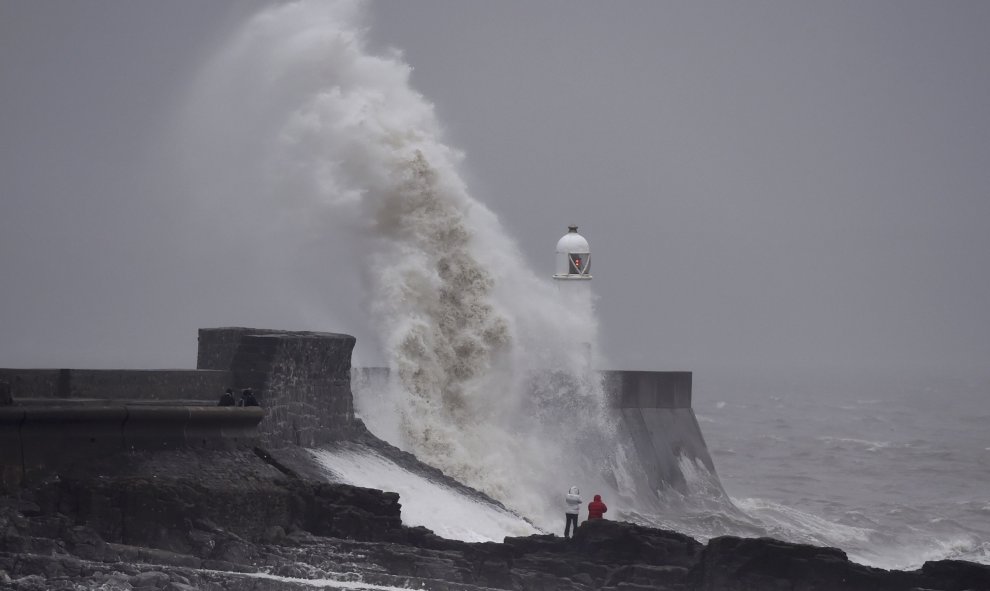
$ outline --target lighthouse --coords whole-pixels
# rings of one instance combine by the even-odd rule
[[[585,392],[593,380],[593,349],[592,344],[595,340],[595,327],[590,268],[590,249],[588,241],[579,233],[577,225],[570,225],[566,234],[558,240],[556,247],[555,272],[553,276],[560,306],[571,314],[570,319],[578,321],[571,324],[572,330],[568,338],[574,347],[571,362],[571,377],[579,381],[573,386]]]
[[[568,233],[561,237],[556,246],[556,261],[554,279],[558,281],[587,280],[593,279],[590,273],[590,248],[587,240],[577,232],[578,227],[572,224],[568,229]]]

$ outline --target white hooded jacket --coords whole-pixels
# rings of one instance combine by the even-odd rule
[[[582,502],[579,490],[577,486],[572,486],[565,498],[566,506],[565,514],[571,514],[578,515]]]

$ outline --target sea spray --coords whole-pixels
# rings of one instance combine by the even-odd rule
[[[458,170],[464,156],[446,144],[432,105],[410,86],[411,69],[396,50],[373,56],[364,39],[362,3],[301,1],[274,5],[256,14],[225,44],[197,80],[184,115],[188,168],[205,217],[223,218],[225,231],[261,238],[259,275],[275,276],[281,295],[275,305],[295,306],[297,283],[276,270],[294,265],[328,277],[325,307],[362,310],[390,365],[400,447],[537,520],[556,521],[558,496],[572,483],[602,489],[610,455],[601,384],[589,370],[597,355],[597,328],[591,305],[565,306],[548,278],[532,272],[493,212],[471,196]],[[362,291],[337,289],[339,283],[362,286]]]

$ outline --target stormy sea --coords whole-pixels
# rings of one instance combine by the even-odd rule
[[[782,539],[843,548],[854,561],[886,568],[913,569],[927,560],[952,558],[990,564],[990,434],[984,427],[990,419],[986,404],[990,390],[990,380],[902,374],[805,372],[785,377],[768,372],[764,377],[696,374],[694,407],[722,482],[735,505],[770,535]]]
[[[564,492],[579,483],[587,500],[598,492],[611,502],[609,517],[680,531],[703,541],[718,535],[766,536],[840,548],[861,563],[904,570],[941,557],[990,563],[990,436],[986,430],[988,382],[900,375],[884,378],[789,375],[769,370],[748,376],[694,368],[694,409],[714,459],[717,475],[689,462],[680,467],[689,478],[687,494],[659,490],[655,499],[622,500],[622,478],[602,479],[603,472],[621,476],[624,450],[616,448],[602,390],[589,368],[625,369],[601,349],[591,293],[574,295],[579,305],[562,307],[546,273],[532,270],[495,214],[473,196],[460,171],[463,155],[445,142],[443,127],[431,103],[410,85],[411,67],[399,52],[369,50],[361,2],[292,2],[264,8],[225,41],[192,86],[176,132],[180,137],[194,211],[219,242],[258,244],[258,263],[280,268],[287,285],[321,265],[325,283],[307,286],[319,296],[298,304],[364,317],[368,335],[376,339],[392,378],[386,385],[354,387],[356,410],[374,434],[502,503],[507,511],[482,503],[360,449],[312,449],[332,479],[401,493],[405,525],[423,525],[446,537],[474,541],[561,530]],[[567,379],[535,385],[532,378],[549,368]]]
[[[834,372],[767,373],[710,371],[695,373],[694,409],[712,454],[724,493],[711,485],[711,475],[693,465],[690,498],[664,497],[665,507],[655,514],[642,514],[617,502],[611,506],[623,519],[680,531],[702,540],[721,535],[768,536],[787,541],[842,548],[856,562],[888,569],[911,570],[930,560],[953,559],[990,563],[990,435],[983,427],[990,419],[985,406],[990,380],[869,374],[844,375]],[[420,481],[418,477],[360,458],[329,454],[322,457],[328,467],[355,484],[393,487],[403,493],[405,519],[455,538],[476,541],[533,533],[526,523],[464,499],[452,503],[447,492]],[[368,402],[376,393],[357,389],[355,403],[374,413]],[[377,417],[365,417],[373,428]]]

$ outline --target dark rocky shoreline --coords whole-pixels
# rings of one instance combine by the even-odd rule
[[[334,588],[356,589],[409,588],[443,591],[517,590],[820,591],[990,591],[990,566],[958,561],[930,562],[913,572],[887,571],[851,563],[842,551],[764,539],[714,538],[704,545],[682,534],[607,520],[583,523],[571,541],[550,534],[506,539],[501,543],[469,543],[441,538],[424,528],[402,526],[400,498],[396,493],[332,483],[307,449],[359,445],[426,479],[490,506],[501,505],[373,436],[354,415],[350,364],[353,336],[230,327],[200,330],[197,371],[0,370],[15,387],[0,418],[0,589],[23,591],[59,590],[140,591],[289,591]],[[612,372],[620,384],[617,409],[645,427],[648,414],[654,426],[639,433],[647,439],[660,432],[671,450],[693,446],[695,456],[710,466],[710,459],[690,406],[690,373]],[[216,409],[216,393],[229,386],[252,387],[264,402],[263,414],[251,409]],[[645,454],[651,473],[662,474],[674,461],[673,454],[659,455]],[[646,487],[677,486],[677,479],[656,478]]]
[[[212,591],[232,589],[257,591],[338,588],[348,580],[354,589],[381,586],[438,590],[560,590],[635,589],[727,591],[772,590],[832,591],[990,590],[990,566],[960,561],[931,561],[915,572],[888,571],[852,563],[841,550],[793,544],[770,539],[714,538],[704,545],[682,534],[607,520],[583,523],[572,541],[548,534],[506,539],[503,543],[468,543],[440,538],[425,528],[401,525],[401,499],[394,493],[317,481],[287,466],[300,463],[299,449],[257,450],[185,451],[123,454],[68,470],[0,498],[0,589],[27,591],[55,589]]]

